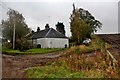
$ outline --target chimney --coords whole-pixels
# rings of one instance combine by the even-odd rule
[[[45,27],[45,29],[48,29],[49,28],[49,24],[46,24]]]
[[[40,27],[37,27],[37,32],[41,31],[40,30]]]
[[[31,32],[34,33],[33,29]]]

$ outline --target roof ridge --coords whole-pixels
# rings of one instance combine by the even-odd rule
[[[45,36],[46,38],[50,32],[52,28],[51,27]]]

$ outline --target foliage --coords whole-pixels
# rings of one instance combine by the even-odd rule
[[[3,45],[3,46],[8,48],[12,48],[12,44],[8,42],[4,42]]]
[[[16,39],[16,45],[17,49],[19,49],[21,51],[25,51],[33,47],[30,45],[33,43],[30,43],[27,39],[23,38],[21,39]]]
[[[65,35],[65,27],[63,23],[58,22],[56,25],[56,30],[60,32]]]
[[[81,9],[75,9],[75,7],[73,4],[73,11],[70,18],[71,22],[70,23],[70,27],[72,35],[72,39],[78,43],[78,44],[82,43],[82,41],[86,38],[91,38],[91,33],[94,33],[92,32],[97,31],[97,28],[101,28],[101,24],[102,25],[98,20],[94,20],[96,19],[87,11],[80,8]]]
[[[76,53],[81,54],[91,53],[97,51],[103,50],[105,47],[105,42],[97,36],[95,35],[90,36],[92,37],[92,40],[90,44],[88,45],[90,46],[80,45],[75,47],[74,49]],[[107,48],[111,48],[112,46],[109,44],[107,44]]]
[[[89,25],[92,26],[92,32],[95,31],[96,32],[98,28],[101,28],[102,27],[102,23],[100,21],[96,20],[94,16],[88,11],[81,8],[80,7],[79,11],[81,14],[80,13],[80,18],[83,20],[87,20],[87,24],[91,24]]]
[[[19,39],[20,41],[28,32],[29,34],[30,30],[25,22],[25,19],[22,14],[21,14],[17,11],[10,9],[7,13],[8,16],[7,20],[2,20],[2,25],[3,31],[2,29],[3,37],[11,41],[12,44],[13,40],[13,31],[15,25],[15,37],[16,39],[15,40]]]

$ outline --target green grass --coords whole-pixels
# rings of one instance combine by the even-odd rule
[[[44,53],[56,51],[60,50],[64,50],[64,48],[34,48],[36,49],[31,49],[26,51],[26,52],[37,53]]]
[[[2,43],[0,41],[0,51],[2,51]]]
[[[20,51],[18,50],[9,49],[5,47],[2,47],[2,52],[6,52],[13,53],[20,53]]]
[[[27,78],[71,78],[74,77],[72,78],[76,77],[80,77],[78,78],[84,77],[84,73],[81,72],[77,73],[71,72],[69,68],[68,67],[65,62],[54,62],[56,63],[52,63],[51,65],[48,65],[40,67],[34,67],[29,69],[25,71],[26,75],[24,76]]]
[[[71,71],[71,70],[67,65],[65,62],[61,61],[57,62],[55,62],[50,65],[47,65],[39,67],[34,67],[30,68],[25,71],[25,78],[81,78],[94,77],[92,78],[102,77],[101,73],[100,75],[96,70],[92,71],[94,72],[93,75],[95,76],[90,76],[91,72],[90,74],[91,71],[86,73],[86,71],[81,71],[75,72]]]
[[[78,53],[90,53],[96,50],[98,51],[102,49],[100,48],[105,49],[105,42],[97,36],[95,35],[93,35],[92,38],[92,40],[90,44],[88,45],[90,46],[81,45],[76,47],[75,51]],[[107,48],[110,48],[112,46],[109,44],[107,44]]]
[[[64,50],[64,48],[38,48],[30,49],[24,52],[18,51],[20,50],[16,50],[5,48],[3,48],[2,51],[3,53],[13,55],[24,55],[37,54],[43,54],[57,51]]]

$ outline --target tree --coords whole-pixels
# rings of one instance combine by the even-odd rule
[[[19,40],[19,43],[22,39],[22,37],[23,39],[25,35],[30,32],[30,30],[25,22],[25,19],[22,14],[21,14],[17,11],[11,9],[7,12],[8,18],[6,20],[2,20],[2,27],[3,31],[2,29],[3,37],[11,41],[12,44],[13,42],[13,35],[14,25],[15,27],[15,39],[16,45],[18,43],[17,40]]]
[[[63,23],[58,22],[56,25],[56,30],[60,32],[65,35],[65,27]]]
[[[98,29],[102,27],[102,23],[100,21],[96,20],[94,16],[87,10],[85,10],[81,8],[79,10],[80,14],[80,18],[83,20],[87,20],[87,24],[91,24],[89,25],[92,26],[92,30],[94,30],[91,32],[97,32],[97,28]]]
[[[71,22],[70,23],[70,27],[72,35],[72,38],[75,42],[76,40],[79,45],[85,38],[90,38],[92,32],[93,33],[95,31],[97,31],[97,28],[101,28],[101,24],[102,25],[98,20],[94,20],[96,19],[87,11],[80,8],[81,9],[75,9],[75,5],[73,3],[73,9],[72,13],[70,17]]]

